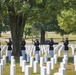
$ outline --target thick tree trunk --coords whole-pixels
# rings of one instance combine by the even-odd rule
[[[45,42],[45,31],[43,30],[41,30],[41,44],[44,44]]]
[[[13,50],[12,54],[16,57],[19,57],[21,54],[21,48],[20,44],[22,39],[23,33],[23,29],[24,29],[22,25],[16,25],[12,26],[11,24],[12,27],[11,32],[13,45]]]
[[[23,19],[20,17],[17,18],[17,20],[16,19],[15,20],[11,17],[12,19],[9,19],[12,20],[11,22],[10,28],[11,28],[11,36],[12,36],[13,50],[12,54],[14,56],[17,58],[21,55],[21,45],[20,44],[22,40],[22,37],[23,37],[23,30],[24,30],[24,26],[25,26],[26,19]],[[13,20],[12,19],[13,19]]]

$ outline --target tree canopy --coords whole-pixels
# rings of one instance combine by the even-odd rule
[[[62,29],[66,32],[69,32],[67,33],[71,32],[76,31],[76,18],[75,20],[76,16],[76,1],[74,0],[66,0],[68,1],[65,0],[64,9],[62,10],[60,15],[58,15],[58,19],[59,25],[61,28]]]

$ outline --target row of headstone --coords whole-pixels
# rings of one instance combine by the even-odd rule
[[[55,54],[53,59],[52,57],[51,60],[52,61],[47,61],[46,63],[46,67],[42,65],[44,65],[44,61],[43,57],[40,58],[40,62],[41,60],[40,65],[41,71],[41,75],[50,75],[51,74],[53,69],[55,69],[55,64],[57,64],[57,54]]]
[[[40,49],[40,53],[38,54],[43,54],[47,52],[48,55],[49,53],[49,45],[39,45]],[[35,55],[35,46],[33,45],[26,45],[26,52],[27,54],[31,54],[32,51],[33,55]],[[54,45],[55,50],[56,49],[58,45]],[[30,53],[30,51],[31,51],[31,52]]]
[[[33,45],[26,45],[26,54],[31,56],[32,55],[30,54],[35,55],[35,46]],[[44,54],[49,54],[49,46],[47,45],[40,45],[40,52],[39,53],[40,55],[46,53]],[[2,48],[0,53],[0,57],[2,57],[3,54],[6,50],[6,56],[8,56],[8,52],[7,47],[5,44]],[[56,49],[58,45],[54,45],[55,49]]]
[[[51,74],[51,70],[55,69],[55,65],[57,62],[57,55],[54,55],[54,58],[51,58],[51,61],[47,61],[46,64],[46,68],[44,65],[45,62],[43,61],[45,60],[44,57],[40,57],[40,70],[41,68],[40,72],[41,70],[40,74],[42,75]],[[22,56],[20,56],[20,65],[22,68],[22,72],[26,73],[25,74],[26,75],[26,74],[29,75],[30,75],[30,68],[33,68],[33,72],[36,73],[38,73],[38,61],[36,59],[34,62],[34,57],[32,55],[30,58],[30,64],[28,65],[25,64],[27,63],[25,59],[24,61]],[[26,72],[26,71],[27,71],[28,72]]]
[[[4,54],[0,62],[0,75],[3,75],[3,71],[4,67],[6,64],[6,56]]]
[[[32,58],[33,50],[31,50],[30,52],[30,56],[28,53],[27,58],[27,60],[22,60],[24,59],[23,58],[21,55],[20,60],[20,65],[22,68],[22,72],[26,73],[24,74],[26,75],[30,75],[30,68],[33,67],[34,74],[35,73],[39,72],[38,71],[38,55],[36,55],[35,59],[36,58],[34,62],[34,58],[33,56]],[[44,55],[44,52],[45,54],[44,57],[40,57],[40,61],[41,75],[44,75],[52,73],[51,72],[51,70],[55,69],[55,64],[57,64],[57,56],[55,53],[54,58],[51,58],[51,61],[48,61],[47,56],[48,53],[47,52],[46,54],[44,50],[43,53]],[[64,57],[61,63],[60,64],[59,73],[62,75],[64,74],[65,75],[66,66],[64,65],[67,65],[67,57],[65,54]],[[10,75],[16,75],[16,69],[15,60],[13,56],[12,55],[11,60],[10,71]],[[28,59],[29,63],[30,61],[30,65],[29,66],[27,65],[26,64]],[[46,67],[45,68],[44,63],[46,63]],[[1,65],[0,67],[1,69]],[[63,49],[63,48],[62,47],[62,49]],[[41,52],[41,54],[42,54],[42,53]],[[6,61],[5,60],[5,62],[6,62]],[[3,64],[4,66],[4,63]],[[2,71],[1,70],[1,72],[2,72]]]
[[[30,55],[28,54],[27,53],[27,58],[26,62],[30,62],[32,53],[32,51],[30,51]],[[45,53],[44,58],[44,59],[45,64],[48,60],[47,53]],[[38,55],[36,53],[35,58],[35,60],[38,61]],[[41,55],[42,53],[41,52],[43,51],[40,51]],[[56,61],[58,60],[56,59],[55,59]],[[56,57],[56,56],[55,55],[55,57]]]
[[[40,65],[41,71],[41,75],[45,75],[50,73],[52,69],[56,68],[55,67],[55,63],[57,63],[57,55],[54,55],[54,58],[51,59],[51,61],[47,61],[43,58],[46,58],[46,54],[45,56],[40,58]],[[21,60],[23,61],[22,64],[26,66],[22,68],[24,69],[23,70],[21,70],[25,72],[25,75],[27,74],[26,73],[28,74],[27,75],[30,75],[30,68],[33,67],[34,74],[35,73],[39,72],[38,71],[38,56],[36,54],[36,58],[35,62],[33,57],[30,57],[30,65],[28,66],[26,65],[26,61],[25,60]],[[66,75],[66,71],[67,61],[67,55],[64,55],[64,58],[63,58],[61,63],[60,64],[59,72],[57,73],[54,74],[56,75],[61,75],[59,74],[64,75]],[[43,67],[45,60],[47,65],[46,68],[44,65]],[[49,66],[50,64],[51,66],[52,67]],[[47,69],[48,67],[48,71]],[[27,72],[25,71],[27,70]],[[26,69],[26,68],[27,68],[27,69]]]
[[[72,53],[74,56],[74,66],[76,72],[76,52],[75,51],[76,45],[73,44],[71,45]]]
[[[65,55],[64,56],[61,63],[60,62],[60,67],[58,72],[54,73],[54,75],[66,75],[67,64],[68,58],[67,57],[69,56]]]

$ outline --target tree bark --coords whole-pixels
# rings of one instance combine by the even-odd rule
[[[1,31],[0,33],[0,38],[1,36]]]
[[[21,45],[20,44],[22,40],[24,27],[25,25],[26,19],[23,18],[18,16],[15,20],[15,18],[10,16],[10,21],[11,19],[10,23],[11,22],[10,28],[11,30],[11,34],[13,46],[13,50],[12,55],[16,57],[17,59],[21,54]]]
[[[62,43],[64,40],[64,36],[62,34]]]
[[[45,31],[43,30],[41,30],[41,44],[44,44],[45,42]]]
[[[25,34],[25,40],[26,38],[26,32],[24,32]]]

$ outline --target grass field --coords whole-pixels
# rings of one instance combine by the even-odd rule
[[[55,42],[62,43],[63,43],[62,40],[62,36],[59,35],[61,34],[54,34],[48,33],[50,34],[45,34],[45,38],[46,40],[50,40],[50,38],[53,38]],[[69,36],[68,34],[69,43],[71,44],[75,44],[76,42],[76,35],[74,35],[70,34]],[[8,38],[11,38],[11,35],[9,34],[2,34],[2,38],[1,36],[0,39],[1,37],[0,42],[3,44],[7,44],[5,42],[1,40],[1,39],[8,40]],[[32,37],[31,36],[27,36],[26,40],[26,44],[31,44],[32,42]],[[34,36],[33,36],[34,37],[33,39],[34,41],[36,37]],[[67,35],[64,35],[64,39],[65,37]],[[40,38],[39,37],[39,39],[40,39]]]
[[[76,75],[76,71],[74,70],[74,66],[73,62],[74,64],[73,55],[71,53],[71,48],[69,51],[69,58],[66,72],[66,75]],[[63,51],[61,55],[63,56],[58,57],[58,64],[55,65],[55,69],[51,71],[53,72],[49,75],[54,75],[55,72],[58,72],[58,68],[60,67],[60,63],[62,60],[64,53]],[[10,63],[7,59],[7,63],[4,69],[3,74],[4,75],[10,75]],[[17,59],[16,64],[16,75],[24,75],[24,73],[20,71],[22,71],[22,70],[20,66],[19,65],[19,61]],[[33,68],[31,68],[30,73],[31,71],[31,75],[40,75],[40,69],[39,65],[41,64],[38,64],[38,73],[37,74],[33,73]],[[49,59],[49,54],[48,56],[48,61]],[[26,64],[29,65],[29,63]],[[46,66],[46,64],[43,65]]]
[[[74,64],[73,64],[74,62],[73,62],[74,60],[73,60],[73,55],[72,56],[71,49],[69,50],[69,60],[68,60],[68,65],[67,65],[66,75],[76,75],[76,71],[74,71]],[[46,39],[54,38],[54,40],[55,42],[63,43],[61,42],[62,41],[62,37],[59,34],[47,34],[45,35]],[[62,58],[64,54],[64,52],[62,53],[62,56],[58,57],[58,64],[55,65],[55,69],[54,70],[52,70],[52,73],[50,75],[54,75],[55,72],[58,72],[58,68],[60,67],[60,63],[62,61]],[[10,63],[7,61],[7,63],[6,66],[4,67],[4,70],[3,70],[3,75],[10,75]],[[19,61],[18,62],[16,62],[16,75],[24,75],[24,73],[23,72],[21,72],[21,67],[19,66]],[[70,42],[70,44],[75,44],[76,43],[76,35],[69,35],[69,42]],[[8,34],[6,35],[6,34],[3,34],[1,38],[6,40],[8,40],[9,37],[11,37],[10,34]],[[38,66],[38,73],[37,74],[33,73],[33,68],[31,68],[31,75],[40,75],[40,67]],[[26,39],[27,42],[28,44],[31,42],[32,39],[30,38],[29,39]],[[2,44],[7,44],[3,40],[0,40]],[[48,60],[49,60],[49,56],[48,56]],[[27,63],[29,65],[29,63]],[[46,66],[46,64],[44,64]],[[29,42],[28,41],[29,41]],[[39,64],[38,64],[39,65]]]

